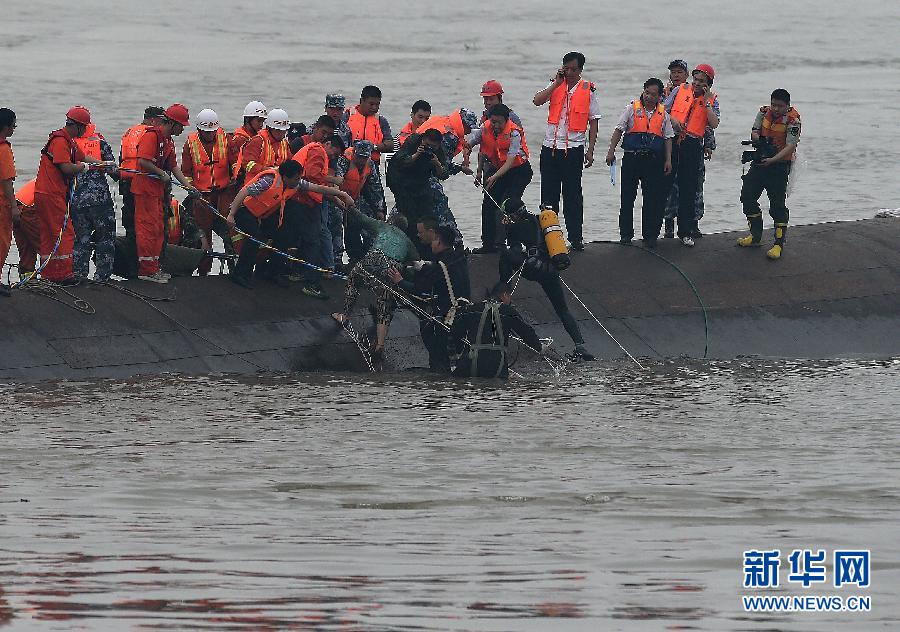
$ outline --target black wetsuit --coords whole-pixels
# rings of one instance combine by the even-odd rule
[[[420,295],[425,294],[432,296],[428,310],[435,319],[444,322],[453,307],[453,303],[443,270],[440,264],[444,262],[456,300],[463,299],[467,305],[471,295],[467,257],[463,249],[456,248],[446,250],[435,256],[434,260],[417,273],[413,282],[403,281],[400,285],[403,289]],[[449,372],[450,366],[448,347],[448,331],[431,319],[422,319],[420,323],[420,332],[425,346],[429,353],[429,365],[432,370],[437,371]]]
[[[468,307],[457,313],[450,332],[450,351],[460,356],[453,374],[461,377],[504,378],[508,376],[507,350],[510,335],[514,333],[533,349],[541,350],[541,343],[534,329],[526,323],[514,307],[494,301],[486,301]]]
[[[505,225],[507,236],[508,247],[501,253],[499,264],[501,280],[507,280],[526,262],[522,270],[522,277],[539,283],[564,327],[576,345],[585,343],[578,325],[568,308],[562,284],[558,272],[551,262],[537,216],[526,212],[516,222]]]

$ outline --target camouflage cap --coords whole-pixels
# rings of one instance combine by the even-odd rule
[[[344,108],[346,103],[344,95],[340,94],[327,94],[325,98],[325,107],[328,108],[334,107],[335,108]]]
[[[366,140],[358,140],[353,143],[353,150],[354,156],[366,158],[370,157],[374,148],[372,141]]]
[[[472,129],[476,128],[478,125],[478,119],[474,111],[470,110],[466,108],[460,108],[460,116],[463,123],[468,127]]]

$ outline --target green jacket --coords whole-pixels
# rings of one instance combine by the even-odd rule
[[[388,257],[402,263],[414,261],[419,259],[418,250],[402,229],[389,223],[366,216],[354,207],[349,210],[352,219],[357,223],[367,232],[374,236],[373,248],[380,250]]]

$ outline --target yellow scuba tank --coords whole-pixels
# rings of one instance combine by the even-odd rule
[[[569,267],[571,262],[557,215],[551,206],[547,205],[541,207],[541,212],[539,216],[539,222],[543,236],[551,261],[556,269],[560,271],[564,270]]]

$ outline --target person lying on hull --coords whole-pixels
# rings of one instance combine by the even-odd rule
[[[569,257],[559,229],[558,220],[551,207],[545,207],[540,217],[529,212],[521,199],[509,199],[503,202],[504,212],[501,222],[506,231],[508,246],[500,253],[499,268],[501,280],[510,281],[520,271],[521,277],[539,283],[567,332],[575,344],[573,358],[583,360],[593,360],[594,356],[587,350],[578,324],[568,308],[558,270],[565,269],[569,264]],[[552,253],[544,236],[545,229],[555,248]],[[547,227],[541,227],[543,223],[547,223]]]
[[[449,336],[449,351],[456,359],[453,375],[459,377],[508,378],[508,351],[510,334],[515,334],[529,347],[537,351],[542,350],[542,344],[533,327],[527,324],[519,313],[511,304],[512,288],[506,281],[500,280],[491,290],[487,299],[477,304],[466,307],[456,314]]]

